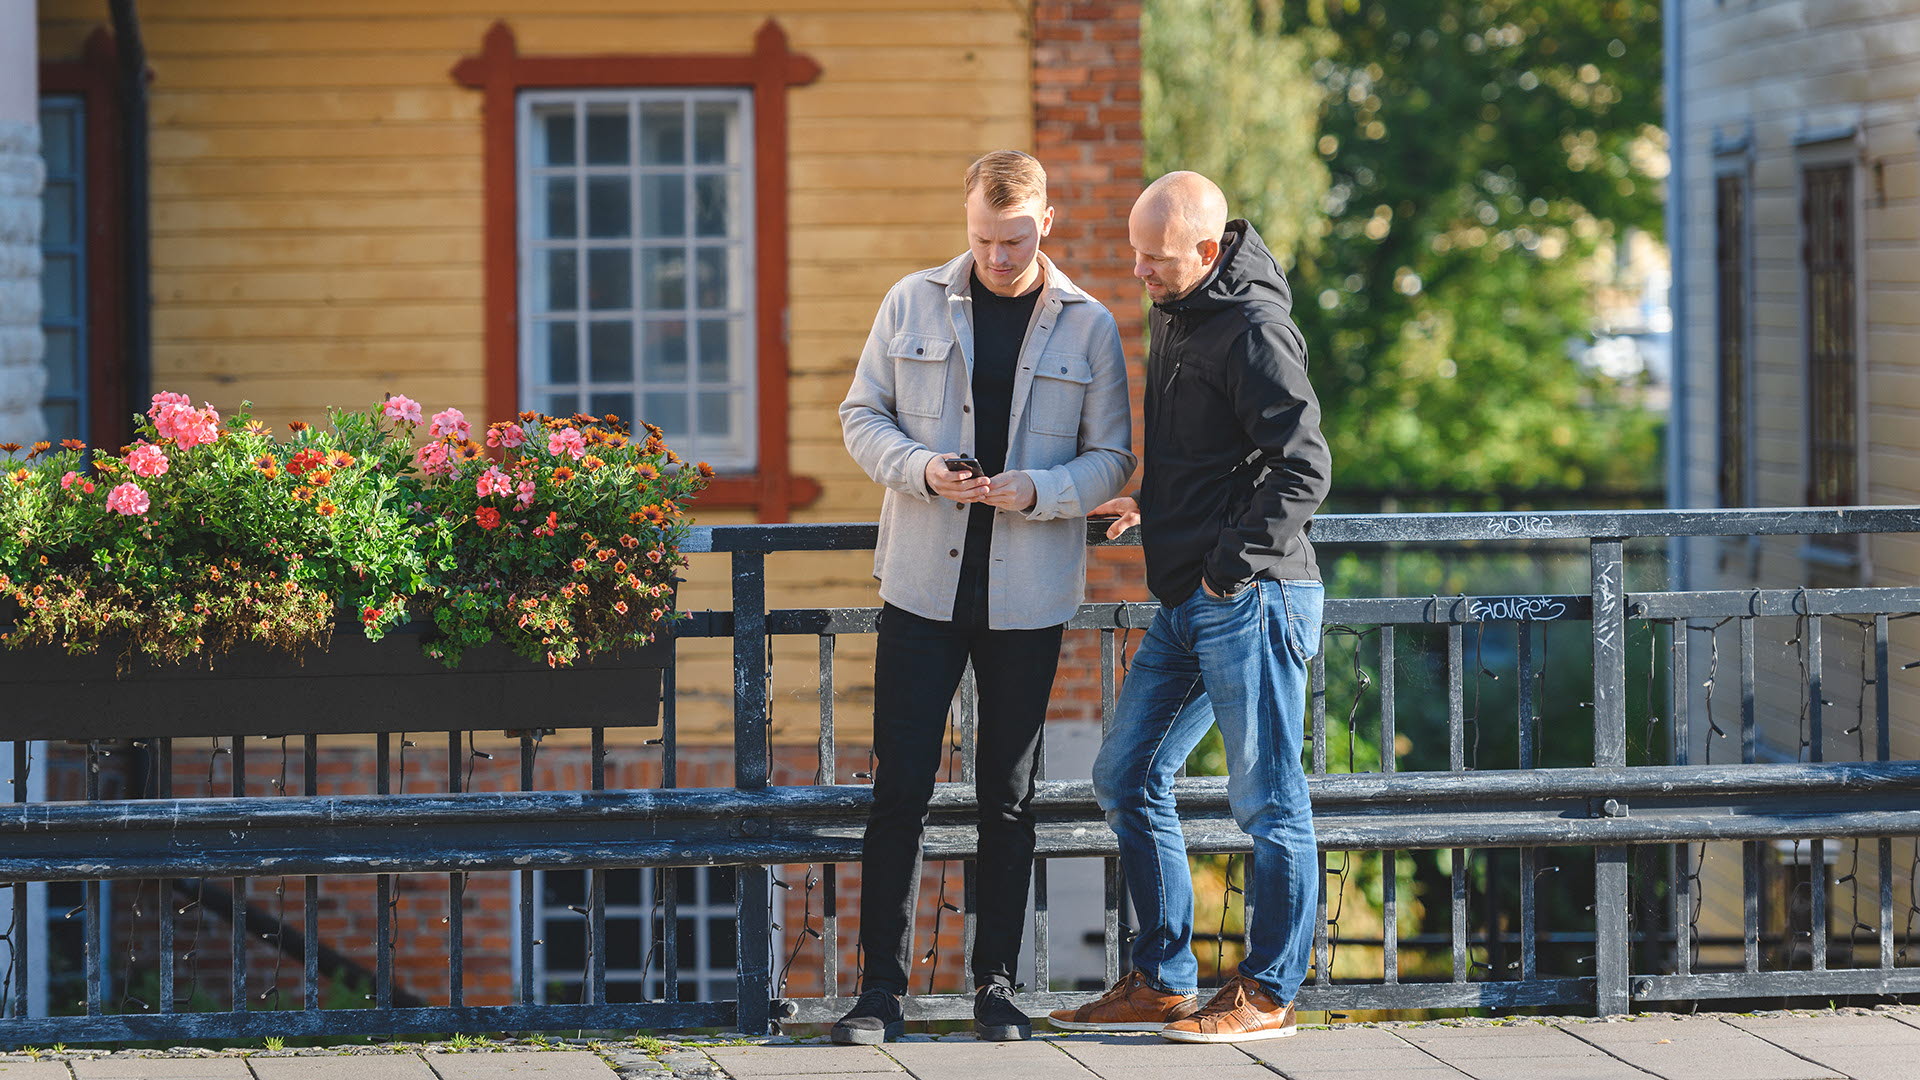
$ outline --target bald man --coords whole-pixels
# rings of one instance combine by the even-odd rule
[[[1070,1030],[1153,1031],[1182,1042],[1238,1042],[1294,1035],[1294,1000],[1309,963],[1319,886],[1317,852],[1300,752],[1310,658],[1318,651],[1323,592],[1307,528],[1328,490],[1330,460],[1285,277],[1252,225],[1228,219],[1226,200],[1212,182],[1193,172],[1160,177],[1139,197],[1128,222],[1135,270],[1151,301],[1144,473],[1138,500],[1124,496],[1095,509],[1120,515],[1108,536],[1141,526],[1149,588],[1161,604],[1131,663],[1113,723],[1093,769],[1096,796],[1119,840],[1122,866],[1137,917],[1131,971],[1099,1001],[1050,1015],[1055,1026]],[[1186,849],[1172,791],[1174,775],[1214,724],[1221,729],[1228,767],[1231,810],[1254,844],[1246,876],[1246,953],[1236,973],[1204,1006],[1197,1006],[1198,965],[1191,950],[1193,904]]]

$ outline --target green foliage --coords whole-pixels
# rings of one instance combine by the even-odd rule
[[[1325,198],[1329,172],[1315,145],[1319,96],[1307,71],[1310,45],[1297,37],[1250,31],[1255,9],[1245,0],[1149,0],[1142,9],[1142,112],[1148,176],[1184,169],[1197,171],[1215,180],[1230,194],[1235,212],[1260,224],[1263,238],[1284,259],[1313,241],[1309,231]]]
[[[1661,221],[1660,6],[1653,0],[1148,0],[1143,17],[1149,173],[1193,167],[1220,180],[1235,211],[1250,218],[1291,269],[1297,320],[1306,337],[1340,490],[1639,489],[1657,476],[1659,422],[1617,384],[1576,364],[1568,345],[1587,337],[1593,318],[1589,269],[1598,244],[1630,227],[1657,231]]]
[[[402,397],[365,412],[333,412],[330,432],[295,423],[285,444],[243,413],[223,423],[212,407],[196,409],[182,395],[160,394],[138,424],[137,442],[116,454],[77,443],[0,446],[0,598],[16,625],[0,639],[13,647],[51,644],[86,653],[105,644],[165,661],[211,656],[247,641],[289,651],[326,643],[344,612],[375,641],[415,610],[431,614],[441,634],[426,641],[427,652],[452,666],[468,648],[499,638],[522,655],[557,666],[653,638],[671,616],[673,575],[689,525],[680,506],[703,486],[711,469],[680,462],[655,428],[635,442],[615,417],[554,418],[529,413],[491,427],[481,445],[456,409],[440,413],[417,450],[418,405]]]

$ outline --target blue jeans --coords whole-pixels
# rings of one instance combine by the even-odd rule
[[[1246,880],[1247,952],[1239,970],[1283,1004],[1294,999],[1308,968],[1321,883],[1309,799],[1301,758],[1309,659],[1318,651],[1324,594],[1319,582],[1257,580],[1230,599],[1215,599],[1199,589],[1183,603],[1158,610],[1130,665],[1113,722],[1093,767],[1096,796],[1118,838],[1121,862],[1138,923],[1131,964],[1162,990],[1189,994],[1197,989],[1199,967],[1190,947],[1194,915],[1190,872],[1172,788],[1176,773],[1212,724],[1219,724],[1225,748],[1232,815],[1254,842]]]

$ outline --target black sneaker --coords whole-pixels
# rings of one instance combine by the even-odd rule
[[[981,1041],[1019,1041],[1031,1038],[1031,1021],[1015,1003],[1013,990],[996,982],[982,987],[977,991],[974,1008],[974,1032]]]
[[[833,1043],[844,1045],[873,1045],[897,1039],[904,1029],[903,1013],[898,997],[882,989],[873,989],[862,994],[853,1009],[832,1026],[829,1037]]]

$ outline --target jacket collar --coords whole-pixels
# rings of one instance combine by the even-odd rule
[[[939,267],[925,271],[926,280],[944,287],[950,299],[971,299],[970,286],[974,260],[970,250]],[[1038,257],[1042,267],[1042,299],[1053,299],[1064,303],[1090,300],[1092,298],[1063,273],[1044,252],[1039,252]]]

